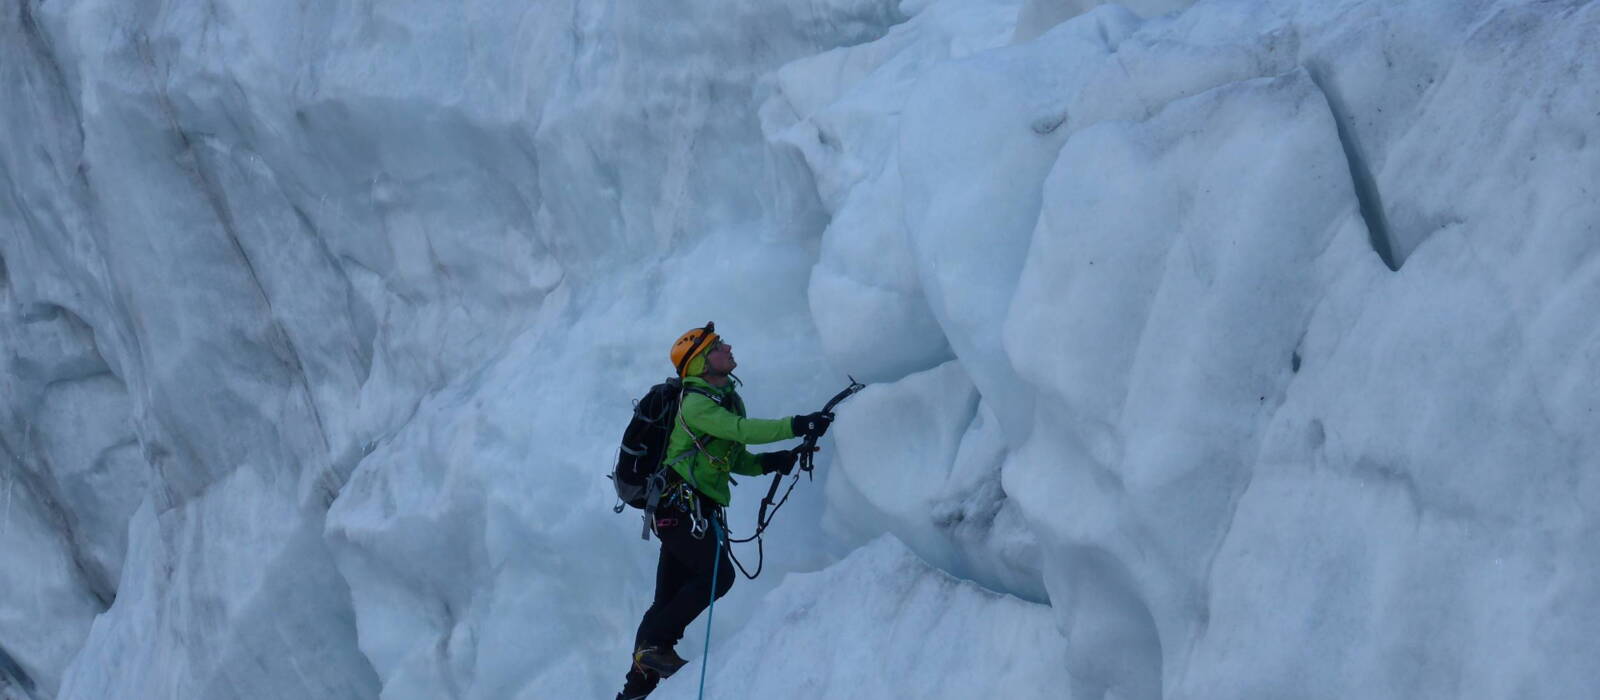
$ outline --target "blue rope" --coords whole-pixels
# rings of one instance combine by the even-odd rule
[[[699,699],[704,700],[705,694],[705,679],[711,633],[712,617],[714,613],[714,604],[717,597],[717,577],[724,538],[724,534],[715,516],[711,520],[717,540],[716,558],[714,559],[710,603],[707,609],[707,620],[706,639],[702,657],[699,694]]]

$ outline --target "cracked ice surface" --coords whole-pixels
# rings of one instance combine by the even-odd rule
[[[0,547],[0,698],[609,698],[651,588],[655,552],[632,516],[613,516],[604,474],[632,399],[665,374],[669,340],[710,318],[736,348],[753,416],[811,411],[851,374],[874,384],[842,407],[818,466],[769,531],[765,574],[718,602],[708,674],[710,697],[1432,698],[1589,697],[1597,692],[1597,522],[1596,437],[1600,91],[1600,4],[1471,0],[1467,2],[966,0],[636,3],[352,2],[287,9],[255,2],[19,2],[0,14]],[[731,526],[748,533],[765,480],[737,488]],[[703,619],[679,651],[697,658]],[[690,673],[659,693],[688,697]]]

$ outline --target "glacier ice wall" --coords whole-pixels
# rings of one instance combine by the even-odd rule
[[[424,401],[501,352],[541,316],[574,312],[546,306],[554,290],[605,288],[598,280],[711,235],[816,217],[807,204],[717,197],[766,164],[755,119],[719,105],[740,100],[763,69],[837,43],[861,41],[894,20],[893,9],[866,3],[771,14],[752,4],[738,18],[707,2],[690,16],[660,8],[365,3],[288,12],[248,3],[25,3],[5,11],[5,228],[7,493],[18,499],[13,537],[22,576],[7,599],[5,647],[37,692],[53,696],[70,660],[78,662],[63,697],[363,697],[375,694],[380,680],[356,642],[352,595],[320,533],[326,511],[359,463],[409,424]],[[725,26],[720,45],[690,40],[712,15]],[[280,612],[293,599],[319,601],[290,618]],[[245,668],[275,671],[253,680]],[[144,501],[152,516],[132,517]]]
[[[19,0],[0,13],[0,483],[7,564],[0,580],[0,698],[529,698],[610,696],[649,593],[654,555],[633,518],[611,515],[603,474],[631,398],[663,374],[669,339],[710,317],[738,348],[753,414],[811,411],[848,372],[875,385],[842,407],[815,484],[803,485],[769,536],[767,574],[718,603],[711,682],[778,697],[911,695],[1108,698],[1583,697],[1600,688],[1590,631],[1600,622],[1595,416],[1600,164],[1600,4],[1573,1],[1325,2],[862,0],[658,3],[349,2],[327,5]],[[732,525],[748,527],[762,484],[739,488]],[[659,694],[689,698],[691,678],[673,678]]]

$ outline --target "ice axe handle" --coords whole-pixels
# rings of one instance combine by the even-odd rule
[[[851,376],[847,375],[850,380],[850,385],[832,397],[825,405],[821,412],[831,414],[836,406],[843,401],[866,387],[866,385],[857,381]],[[816,450],[817,437],[806,437],[798,450],[801,462],[800,469],[810,475],[813,469],[812,455]]]
[[[822,410],[823,413],[831,413],[836,406],[843,401],[866,387],[867,386],[854,380],[853,376],[846,375],[850,378],[850,385],[831,398],[825,405]]]

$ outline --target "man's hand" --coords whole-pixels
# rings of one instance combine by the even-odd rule
[[[825,434],[834,417],[832,413],[819,412],[796,416],[792,420],[792,429],[797,437],[810,438],[820,438]]]
[[[790,474],[797,460],[798,453],[792,449],[773,452],[763,453],[758,456],[764,473],[778,472],[784,475]]]

